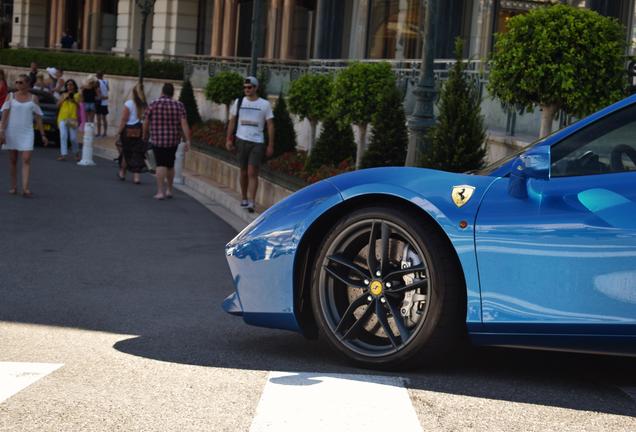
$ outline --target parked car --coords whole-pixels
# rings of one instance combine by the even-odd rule
[[[387,368],[445,360],[467,336],[472,344],[636,355],[636,95],[625,99],[539,141],[515,155],[478,172],[461,174],[416,168],[375,168],[336,176],[302,189],[266,211],[227,244],[226,253],[236,289],[222,304],[226,312],[242,316],[247,324],[298,331],[312,338],[321,333],[336,351],[363,366]]]
[[[57,102],[52,93],[40,90],[31,90],[31,93],[38,97],[40,106],[43,112],[42,120],[44,129],[50,145],[55,145],[59,146],[59,130],[56,119],[57,119]],[[42,143],[41,137],[39,133],[35,133],[34,140],[34,144],[41,147]]]

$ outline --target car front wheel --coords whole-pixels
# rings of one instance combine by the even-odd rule
[[[359,210],[341,219],[326,236],[314,266],[312,278],[312,308],[320,329],[334,348],[354,362],[367,367],[394,368],[439,361],[462,339],[465,332],[465,292],[459,266],[447,240],[432,226],[430,221],[418,215],[392,207],[374,207]]]

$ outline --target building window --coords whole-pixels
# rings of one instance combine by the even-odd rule
[[[369,4],[369,18],[367,36],[367,57],[374,59],[412,59],[421,57],[421,38],[419,31],[421,25],[420,0],[371,0]]]
[[[116,44],[117,18],[117,0],[104,0],[101,4],[101,20],[98,36],[99,40],[98,47],[99,50],[111,50]]]
[[[199,0],[198,10],[197,25],[196,54],[203,55],[208,55],[211,51],[212,13],[213,15],[213,3],[206,0]]]

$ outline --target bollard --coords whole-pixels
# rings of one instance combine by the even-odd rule
[[[183,172],[183,168],[185,152],[184,148],[185,144],[182,140],[177,149],[175,157],[175,164],[174,168],[175,172],[174,181],[172,181],[176,184],[184,184]]]
[[[93,142],[95,130],[95,126],[94,123],[85,123],[84,126],[83,144],[82,151],[82,159],[76,164],[83,166],[92,166],[96,165],[93,159]]]

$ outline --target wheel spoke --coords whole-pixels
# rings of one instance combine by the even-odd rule
[[[376,243],[377,239],[378,223],[374,221],[371,228],[369,241],[368,248],[368,254],[367,261],[369,270],[374,277],[376,272],[378,270],[379,270],[378,266],[378,262],[376,256]]]
[[[423,279],[407,285],[395,287],[386,290],[387,294],[394,294],[412,290],[424,287],[428,285],[428,279]]]
[[[381,264],[380,268],[383,275],[389,267],[389,245],[390,229],[387,223],[383,222],[381,225]]]
[[[389,281],[407,274],[418,272],[426,271],[426,267],[423,265],[418,265],[418,266],[400,269],[392,272],[385,277],[384,278],[385,281]]]
[[[367,272],[364,268],[359,266],[349,259],[339,254],[335,254],[337,255],[332,255],[327,257],[327,259],[348,268],[359,275],[363,279],[367,278],[367,279],[371,277],[368,271]]]
[[[410,336],[410,332],[406,325],[402,316],[397,306],[393,304],[389,298],[387,298],[387,302],[389,306],[392,315],[400,334],[400,338],[402,343],[406,342]]]
[[[396,348],[398,347],[399,343],[398,339],[393,333],[390,327],[385,309],[381,302],[376,301],[375,313],[384,330],[392,345]]]
[[[355,318],[354,312],[361,306],[366,303],[366,297],[369,295],[366,293],[357,298],[352,302],[350,304],[347,309],[342,316],[342,317],[335,330],[336,333],[340,333],[346,322],[351,317]]]
[[[367,307],[360,318],[353,324],[341,338],[340,340],[349,339],[355,336],[358,332],[364,325],[371,315],[374,309],[372,303],[367,306]],[[377,304],[377,300],[376,301]]]
[[[325,271],[334,278],[346,285],[352,287],[365,289],[366,288],[363,284],[348,277],[338,274],[334,269],[327,266],[324,266]]]

